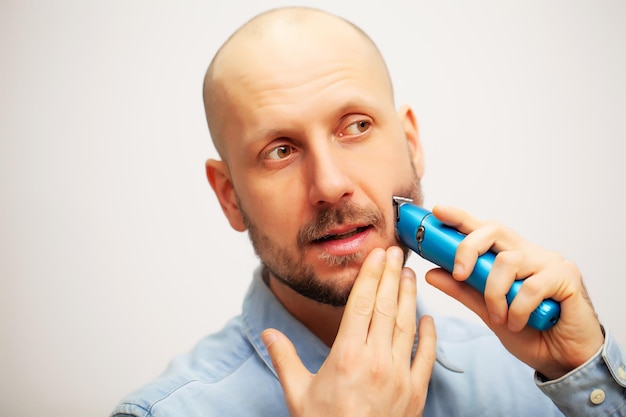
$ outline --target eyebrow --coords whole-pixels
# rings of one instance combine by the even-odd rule
[[[383,108],[386,104],[379,101],[370,96],[363,94],[355,95],[340,107],[337,112],[340,118],[350,114],[363,114],[368,116],[375,122],[379,119],[380,115],[383,111]],[[392,103],[394,107],[396,106]]]

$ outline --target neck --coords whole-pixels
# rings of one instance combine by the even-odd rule
[[[286,309],[291,314],[306,327],[324,343],[328,346],[331,347],[336,337],[344,310],[344,307],[336,307],[314,301],[299,294],[275,278],[270,273],[267,282],[269,287],[272,292]]]

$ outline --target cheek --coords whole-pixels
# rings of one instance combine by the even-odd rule
[[[406,178],[412,179],[413,175],[413,168],[411,163],[410,154],[406,142],[394,141],[393,142],[380,140],[377,145],[366,149],[358,158],[354,158],[356,163],[354,169],[358,169],[362,173],[361,176],[367,178],[367,183],[382,189],[387,189],[396,185],[398,181],[402,182]]]
[[[279,183],[270,181],[266,186],[260,186],[253,189],[249,189],[240,196],[242,204],[250,221],[265,235],[274,239],[279,243],[294,241],[296,235],[304,217],[303,210],[300,209],[303,199],[293,187],[285,187]]]
[[[405,140],[384,143],[380,146],[372,147],[367,154],[362,156],[359,163],[361,175],[359,180],[360,186],[369,197],[381,210],[387,220],[387,226],[389,230],[393,230],[393,212],[392,195],[410,195],[414,190],[416,175],[412,164],[410,152]]]

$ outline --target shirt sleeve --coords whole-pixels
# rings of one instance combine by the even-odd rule
[[[535,372],[535,381],[540,390],[549,397],[566,416],[626,416],[626,352],[607,331],[605,338],[605,342],[601,349],[587,362],[559,379],[547,381]]]

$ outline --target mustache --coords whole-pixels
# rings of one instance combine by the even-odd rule
[[[385,220],[383,215],[378,209],[371,207],[364,207],[357,204],[352,201],[347,201],[337,206],[323,208],[318,211],[314,219],[300,228],[297,237],[297,245],[302,248],[313,241],[319,239],[328,234],[328,231],[334,228],[339,227],[347,223],[359,224],[371,226],[379,230],[385,231]]]

